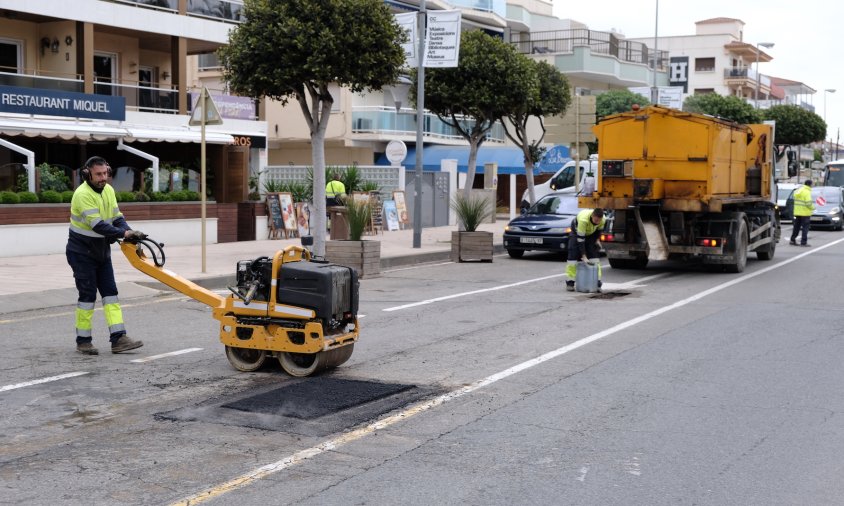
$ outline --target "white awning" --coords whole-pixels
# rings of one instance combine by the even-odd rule
[[[29,137],[59,138],[67,140],[75,139],[88,140],[115,140],[126,136],[127,132],[124,128],[109,126],[99,122],[75,120],[49,120],[14,118],[0,118],[0,133],[11,136],[18,135]]]
[[[124,137],[124,142],[180,142],[201,143],[201,131],[192,129],[167,129],[169,130],[160,129],[136,128],[132,126],[127,126],[128,135]],[[206,143],[221,144],[231,144],[235,141],[231,135],[223,133],[206,130],[205,138]]]
[[[26,117],[0,117],[0,135],[53,138],[104,141],[122,139],[126,142],[170,142],[201,143],[201,130],[188,127],[152,128],[147,126],[123,125],[110,125],[97,121],[50,119],[37,119]],[[215,144],[231,144],[235,141],[232,135],[216,131],[206,130],[206,143]]]

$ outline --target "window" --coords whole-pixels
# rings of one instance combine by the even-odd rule
[[[710,57],[708,58],[695,58],[695,71],[715,71],[715,57]]]
[[[13,73],[21,73],[22,49],[22,44],[18,41],[6,39],[0,39],[0,72]]]
[[[709,94],[713,93],[716,91],[712,88],[703,88],[699,89],[694,89],[694,95],[698,95]]]

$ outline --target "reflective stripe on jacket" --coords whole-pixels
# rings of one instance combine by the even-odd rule
[[[794,216],[811,216],[815,207],[811,195],[811,187],[804,185],[793,192],[793,203],[794,207],[793,212]]]

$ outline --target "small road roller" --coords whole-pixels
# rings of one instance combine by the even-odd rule
[[[121,250],[132,266],[169,287],[212,308],[212,317],[220,322],[220,340],[225,347],[226,356],[233,367],[241,371],[256,371],[271,357],[277,358],[284,371],[293,376],[304,377],[343,364],[350,358],[359,335],[358,310],[359,280],[354,269],[314,258],[306,248],[292,245],[276,252],[273,256],[239,261],[236,266],[236,285],[228,287],[231,292],[226,298],[164,268],[165,257],[162,244],[146,237],[120,241]]]

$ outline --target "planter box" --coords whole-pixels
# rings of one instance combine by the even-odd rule
[[[372,241],[368,240],[356,241],[347,240],[349,241],[326,241],[326,259],[333,263],[354,268],[357,271],[360,278],[371,277],[376,277],[380,275],[380,241]]]
[[[469,232],[461,231],[452,231],[452,237],[451,260],[454,262],[478,261],[493,262],[493,233],[482,231]]]

